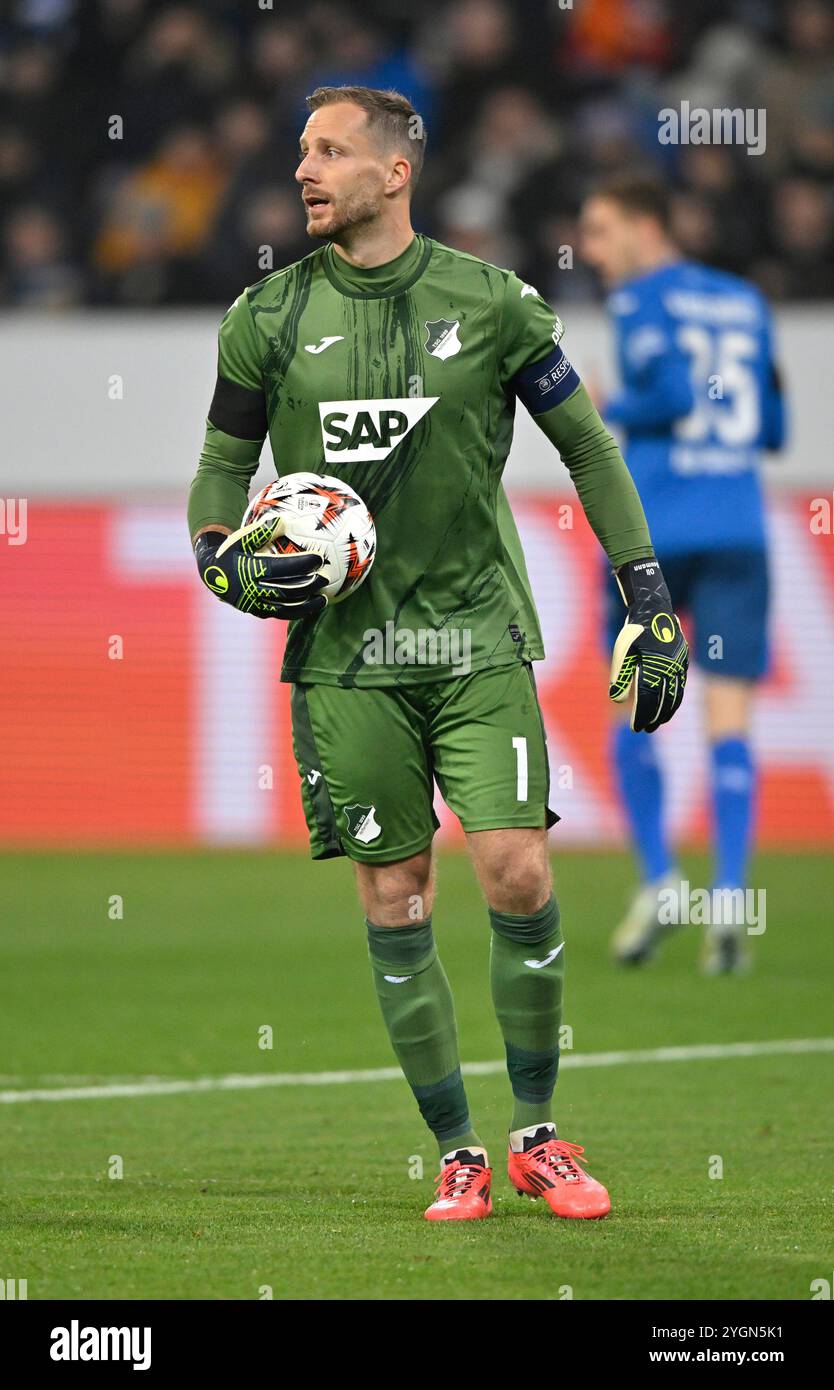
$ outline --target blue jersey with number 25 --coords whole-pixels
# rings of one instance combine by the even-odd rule
[[[621,388],[602,409],[606,419],[626,432],[625,455],[643,502],[655,547],[660,555],[733,547],[756,548],[765,544],[763,499],[757,469],[761,450],[781,448],[785,434],[784,409],[773,358],[770,312],[758,289],[732,275],[682,260],[623,283],[609,298],[608,305],[616,329]]]

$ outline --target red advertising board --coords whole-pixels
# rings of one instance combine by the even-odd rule
[[[290,740],[288,690],[278,679],[284,626],[242,616],[214,600],[198,583],[181,506],[29,504],[25,544],[0,536],[3,669],[0,685],[0,843],[21,846],[117,846],[304,843],[305,836]],[[810,528],[809,496],[780,497],[772,510],[774,577],[774,669],[757,702],[755,740],[761,770],[759,841],[769,846],[834,845],[834,540]],[[553,804],[563,817],[553,843],[589,845],[619,841],[622,831],[607,755],[609,720],[605,658],[601,640],[600,551],[584,519],[567,495],[524,495],[513,502],[542,619],[548,658],[536,670],[550,746]],[[683,841],[700,841],[707,825],[706,766],[700,722],[699,677],[694,673],[681,713],[658,736],[661,755],[669,770],[670,811]],[[442,837],[455,843],[461,832],[436,794]]]

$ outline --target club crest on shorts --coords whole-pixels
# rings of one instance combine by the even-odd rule
[[[444,319],[433,321],[425,321],[427,336],[424,346],[429,353],[443,360],[457,354],[461,349],[462,345],[458,336],[460,320],[452,321]]]
[[[375,818],[376,806],[364,806],[357,804],[344,807],[344,811],[348,832],[357,841],[364,844],[374,841],[381,833],[381,827]]]

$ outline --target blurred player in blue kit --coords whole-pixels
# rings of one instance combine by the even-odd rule
[[[626,436],[625,458],[640,493],[658,556],[677,610],[689,614],[689,638],[704,681],[705,722],[710,752],[715,891],[744,889],[754,816],[755,764],[749,736],[754,687],[767,671],[768,558],[764,501],[758,470],[762,450],[780,450],[785,438],[785,409],[774,357],[770,311],[759,290],[736,276],[684,260],[671,237],[669,191],[648,179],[626,174],[599,187],[584,203],[581,219],[582,254],[611,290],[607,305],[615,330],[621,388],[600,406],[602,417]],[[681,890],[664,811],[663,781],[655,742],[620,719],[613,732],[613,756],[623,807],[642,874],[642,885],[611,941],[619,962],[637,964],[650,957],[669,928],[659,907],[664,889]],[[710,974],[744,968],[743,929],[737,910],[720,911],[720,904],[739,904],[739,894],[714,893],[702,964]],[[608,594],[609,626],[613,635],[622,603],[612,583]]]

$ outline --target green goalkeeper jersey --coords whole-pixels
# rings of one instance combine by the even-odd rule
[[[218,380],[189,506],[190,533],[212,524],[238,528],[267,432],[279,475],[305,470],[339,477],[359,492],[376,520],[378,553],[366,582],[343,602],[290,625],[281,679],[295,682],[384,686],[459,675],[463,649],[471,670],[542,658],[542,638],[519,539],[502,483],[519,397],[563,455],[592,526],[615,566],[653,553],[641,505],[618,448],[605,429],[560,345],[562,325],[548,304],[516,275],[417,235],[404,253],[387,265],[359,271],[328,245],[243,291],[226,314],[219,333]]]

